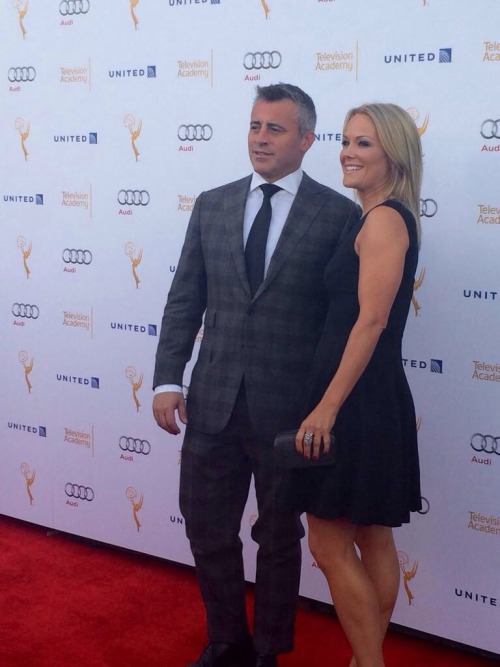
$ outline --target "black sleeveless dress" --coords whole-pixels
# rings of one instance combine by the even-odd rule
[[[403,333],[411,302],[418,257],[417,229],[414,217],[406,207],[396,200],[387,200],[382,204],[399,211],[408,229],[410,244],[406,255],[403,277],[391,310],[387,326],[381,335],[369,364],[339,411],[334,427],[338,449],[337,462],[331,467],[294,470],[285,482],[283,491],[285,504],[300,512],[308,512],[318,517],[332,519],[344,517],[359,525],[379,524],[389,526],[398,526],[409,521],[411,511],[419,511],[421,504],[416,419],[413,400],[403,367],[401,349]],[[317,348],[310,381],[304,417],[318,404],[338,367],[349,335],[359,313],[358,292],[359,259],[354,249],[355,239],[365,220],[364,215],[358,224],[345,236],[325,270],[325,279],[329,297],[329,308],[322,337]]]

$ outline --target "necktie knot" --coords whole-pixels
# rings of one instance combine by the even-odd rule
[[[277,192],[282,189],[281,187],[274,184],[266,183],[259,186],[261,189],[263,193],[264,197],[264,199],[268,199],[270,200],[273,195]]]

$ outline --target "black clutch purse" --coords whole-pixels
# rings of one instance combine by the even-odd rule
[[[274,443],[275,455],[277,464],[281,467],[291,469],[330,466],[335,464],[337,444],[333,431],[330,435],[330,448],[327,454],[321,451],[318,459],[306,459],[295,449],[295,440],[298,430],[281,431],[276,437]]]

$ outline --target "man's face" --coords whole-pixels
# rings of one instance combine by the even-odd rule
[[[297,118],[298,114],[297,105],[291,100],[285,99],[280,101],[270,102],[261,100],[256,102],[252,110],[248,138],[248,146],[250,159],[255,172],[262,176],[267,182],[272,183],[295,171],[300,167],[303,157],[314,141],[314,135],[311,130],[300,136]]]

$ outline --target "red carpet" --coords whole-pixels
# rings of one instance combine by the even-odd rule
[[[48,535],[44,528],[0,516],[0,594],[2,614],[0,629],[0,667],[184,667],[186,662],[196,658],[205,641],[204,615],[192,570],[157,559],[79,540],[63,534]],[[300,609],[297,625],[296,651],[280,658],[280,667],[346,667],[349,659],[349,649],[336,620],[328,614]],[[498,665],[496,661],[391,632],[385,642],[386,667],[484,667]],[[250,591],[248,601],[251,607],[252,596]]]

